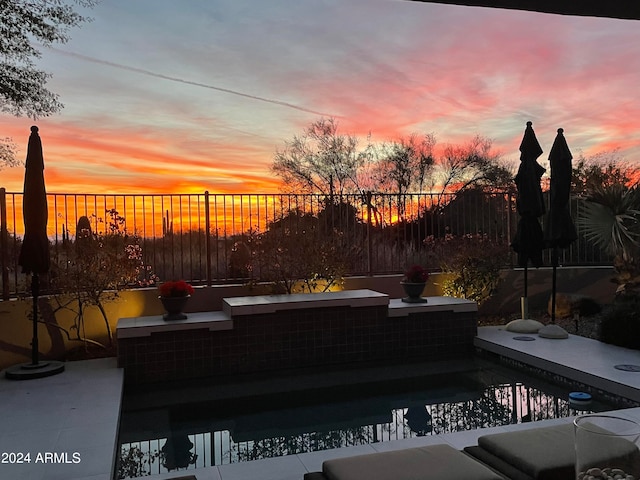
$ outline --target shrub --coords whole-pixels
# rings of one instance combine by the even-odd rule
[[[269,229],[263,233],[253,232],[249,240],[252,251],[253,263],[249,269],[253,276],[252,281],[266,282],[271,284],[273,293],[309,293],[321,291],[328,291],[333,287],[341,284],[345,270],[351,251],[342,241],[342,231],[324,229],[316,216],[295,211],[277,223],[271,224]]]
[[[507,262],[509,251],[506,244],[493,240],[485,234],[469,234],[458,236],[447,234],[443,237],[436,237],[430,236],[425,239],[425,246],[429,248],[432,256],[443,272],[451,274],[443,282],[442,287],[444,295],[472,300],[480,304],[488,299],[496,290],[500,281],[500,270]]]
[[[157,279],[151,268],[143,263],[142,247],[138,236],[126,230],[124,218],[114,209],[106,211],[106,219],[93,217],[95,222],[105,230],[94,233],[91,229],[91,220],[87,217],[81,217],[78,222],[75,240],[67,239],[52,260],[50,282],[53,294],[50,298],[53,316],[60,311],[68,311],[73,313],[75,318],[72,328],[75,332],[75,338],[71,337],[71,332],[66,332],[68,338],[100,346],[98,342],[84,337],[84,322],[86,308],[97,307],[104,322],[108,340],[111,346],[113,338],[105,304],[119,298],[119,292],[131,286],[148,286],[155,283]]]
[[[601,325],[601,338],[603,342],[623,347],[640,350],[640,321],[638,321],[638,312],[640,312],[640,299],[636,297],[619,300],[615,302],[607,309],[603,315]]]

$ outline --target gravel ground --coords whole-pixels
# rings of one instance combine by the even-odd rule
[[[563,328],[570,334],[575,334],[593,339],[600,340],[600,334],[601,314],[597,314],[588,316],[556,318],[555,323]],[[478,326],[506,325],[509,321],[522,317],[518,314],[514,314],[507,316],[479,316],[478,322]],[[541,322],[546,325],[551,323],[550,315],[546,312],[530,312],[530,318]]]

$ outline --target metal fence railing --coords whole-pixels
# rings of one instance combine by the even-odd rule
[[[385,194],[344,195],[337,198],[306,194],[149,194],[78,194],[48,193],[49,218],[48,227],[52,258],[57,258],[66,242],[73,242],[77,234],[76,230],[81,217],[86,217],[94,233],[110,232],[115,214],[119,218],[121,231],[136,237],[142,251],[143,261],[160,279],[183,278],[197,284],[212,284],[240,280],[247,275],[236,264],[244,261],[243,256],[249,255],[256,236],[269,232],[275,238],[302,232],[311,225],[326,237],[340,237],[340,248],[349,250],[348,275],[375,275],[401,272],[409,262],[424,261],[424,238],[441,238],[447,235],[483,234],[508,250],[518,221],[513,193],[487,193],[468,191],[456,195],[427,193],[398,195]],[[25,281],[18,265],[18,255],[24,233],[21,192],[7,192],[0,187],[0,260],[2,264],[2,298],[6,299],[25,289]],[[580,236],[579,240],[562,252],[560,262],[565,265],[589,265],[610,263],[609,259]],[[573,199],[571,205],[574,215],[581,199]]]

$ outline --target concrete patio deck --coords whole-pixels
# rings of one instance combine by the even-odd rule
[[[0,404],[3,408],[0,435],[0,478],[16,480],[110,480],[117,440],[118,424],[123,387],[123,375],[114,358],[67,363],[65,373],[37,380],[13,381],[0,377]],[[616,347],[573,335],[565,340],[542,339],[533,334],[535,341],[519,341],[514,339],[517,335],[498,327],[480,327],[475,344],[480,348],[549,370],[630,398],[640,398],[640,372],[618,370],[615,365],[640,365],[640,352]],[[458,449],[476,444],[477,438],[483,434],[568,422],[572,419],[558,419],[546,421],[431,436],[296,455],[286,457],[183,471],[145,477],[152,480],[164,480],[193,474],[199,480],[301,480],[305,472],[320,470],[323,461],[332,458],[446,442]],[[617,411],[622,415],[640,421],[640,407]],[[8,454],[30,454],[30,463],[12,463],[17,457]]]

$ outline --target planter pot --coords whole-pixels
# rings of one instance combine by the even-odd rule
[[[164,297],[160,296],[159,298],[163,306],[167,312],[163,317],[164,320],[183,320],[187,318],[187,315],[183,313],[183,311],[190,297],[191,296],[177,297]]]
[[[425,282],[420,283],[404,282],[400,282],[407,296],[401,299],[404,303],[425,303],[428,301],[421,296],[426,284]]]

